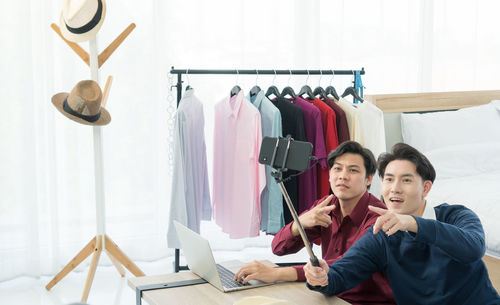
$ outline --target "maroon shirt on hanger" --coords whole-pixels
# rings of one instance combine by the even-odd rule
[[[338,138],[339,145],[344,142],[350,140],[348,124],[347,123],[346,115],[342,108],[338,105],[337,104],[334,99],[327,98],[324,102],[328,105],[335,111],[336,115],[336,122]]]
[[[300,107],[303,113],[305,132],[307,141],[313,144],[313,154],[318,160],[321,168],[327,168],[326,159],[326,153],[325,142],[323,132],[321,113],[320,110],[309,102],[298,96],[293,102],[296,105]],[[299,187],[299,200],[298,204],[299,208],[298,214],[310,208],[314,201],[318,199],[317,190],[317,170],[315,165],[312,168],[303,173],[298,177]]]
[[[374,224],[379,215],[369,210],[367,205],[371,205],[386,209],[386,206],[378,199],[367,191],[366,191],[352,211],[340,221],[340,206],[338,198],[334,196],[329,205],[335,205],[336,207],[329,215],[331,216],[332,224],[326,228],[319,226],[305,229],[309,241],[321,245],[323,258],[329,265],[341,258],[350,247],[365,234],[368,229]],[[377,272],[356,287],[341,293],[338,296],[348,302],[354,304],[396,304],[387,278],[382,273]],[[294,237],[291,233],[291,228],[292,222],[281,229],[274,238],[272,242],[272,249],[273,253],[280,256],[295,253],[305,247],[300,235]],[[297,281],[306,281],[302,264],[301,266],[293,266],[297,271],[298,278]],[[323,197],[315,202],[311,208],[322,202],[327,197]]]

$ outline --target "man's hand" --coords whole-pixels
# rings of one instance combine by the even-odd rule
[[[299,216],[299,220],[303,227],[306,228],[317,226],[319,225],[323,227],[327,227],[332,224],[331,218],[328,214],[334,209],[335,209],[335,205],[328,206],[334,195],[330,195],[323,201],[307,212]],[[293,236],[297,236],[301,233],[299,233],[298,225],[294,222],[291,227],[291,232]]]
[[[234,280],[245,284],[249,281],[254,279],[262,281],[267,283],[276,282],[279,278],[279,268],[273,268],[256,261],[254,261],[239,269],[235,276]]]
[[[377,234],[381,230],[385,232],[388,236],[392,235],[398,231],[408,231],[412,232],[417,233],[418,229],[418,226],[414,218],[410,215],[397,214],[389,210],[380,208],[373,206],[369,206],[370,210],[380,215],[377,219],[373,227],[373,234]]]
[[[305,276],[308,283],[312,286],[328,286],[328,275],[329,267],[325,260],[321,259],[319,259],[320,266],[316,267],[311,264],[311,262],[308,262],[304,267]]]

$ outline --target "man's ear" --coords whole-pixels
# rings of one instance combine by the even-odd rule
[[[366,185],[367,187],[371,186],[374,175],[372,174],[367,176],[366,177],[367,180]]]
[[[431,189],[433,184],[430,180],[428,180],[424,181],[423,195],[422,193],[423,198],[425,198],[427,196]]]

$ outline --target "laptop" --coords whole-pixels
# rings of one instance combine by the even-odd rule
[[[273,283],[266,283],[255,280],[251,280],[245,285],[234,280],[235,273],[245,264],[242,262],[236,262],[216,264],[211,248],[207,240],[185,226],[174,220],[174,223],[181,246],[189,268],[192,272],[204,279],[222,292],[228,292],[271,285]]]

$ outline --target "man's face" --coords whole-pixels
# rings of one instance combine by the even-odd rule
[[[382,183],[382,195],[387,206],[391,211],[401,214],[422,216],[425,205],[425,198],[429,191],[432,185],[432,181],[424,181],[422,177],[417,173],[415,164],[407,160],[393,160],[386,167]]]
[[[365,192],[373,177],[373,176],[366,177],[366,170],[364,165],[364,161],[362,155],[350,153],[345,153],[335,159],[334,163],[330,171],[329,181],[330,181],[331,188],[336,197],[345,201],[361,197]]]

